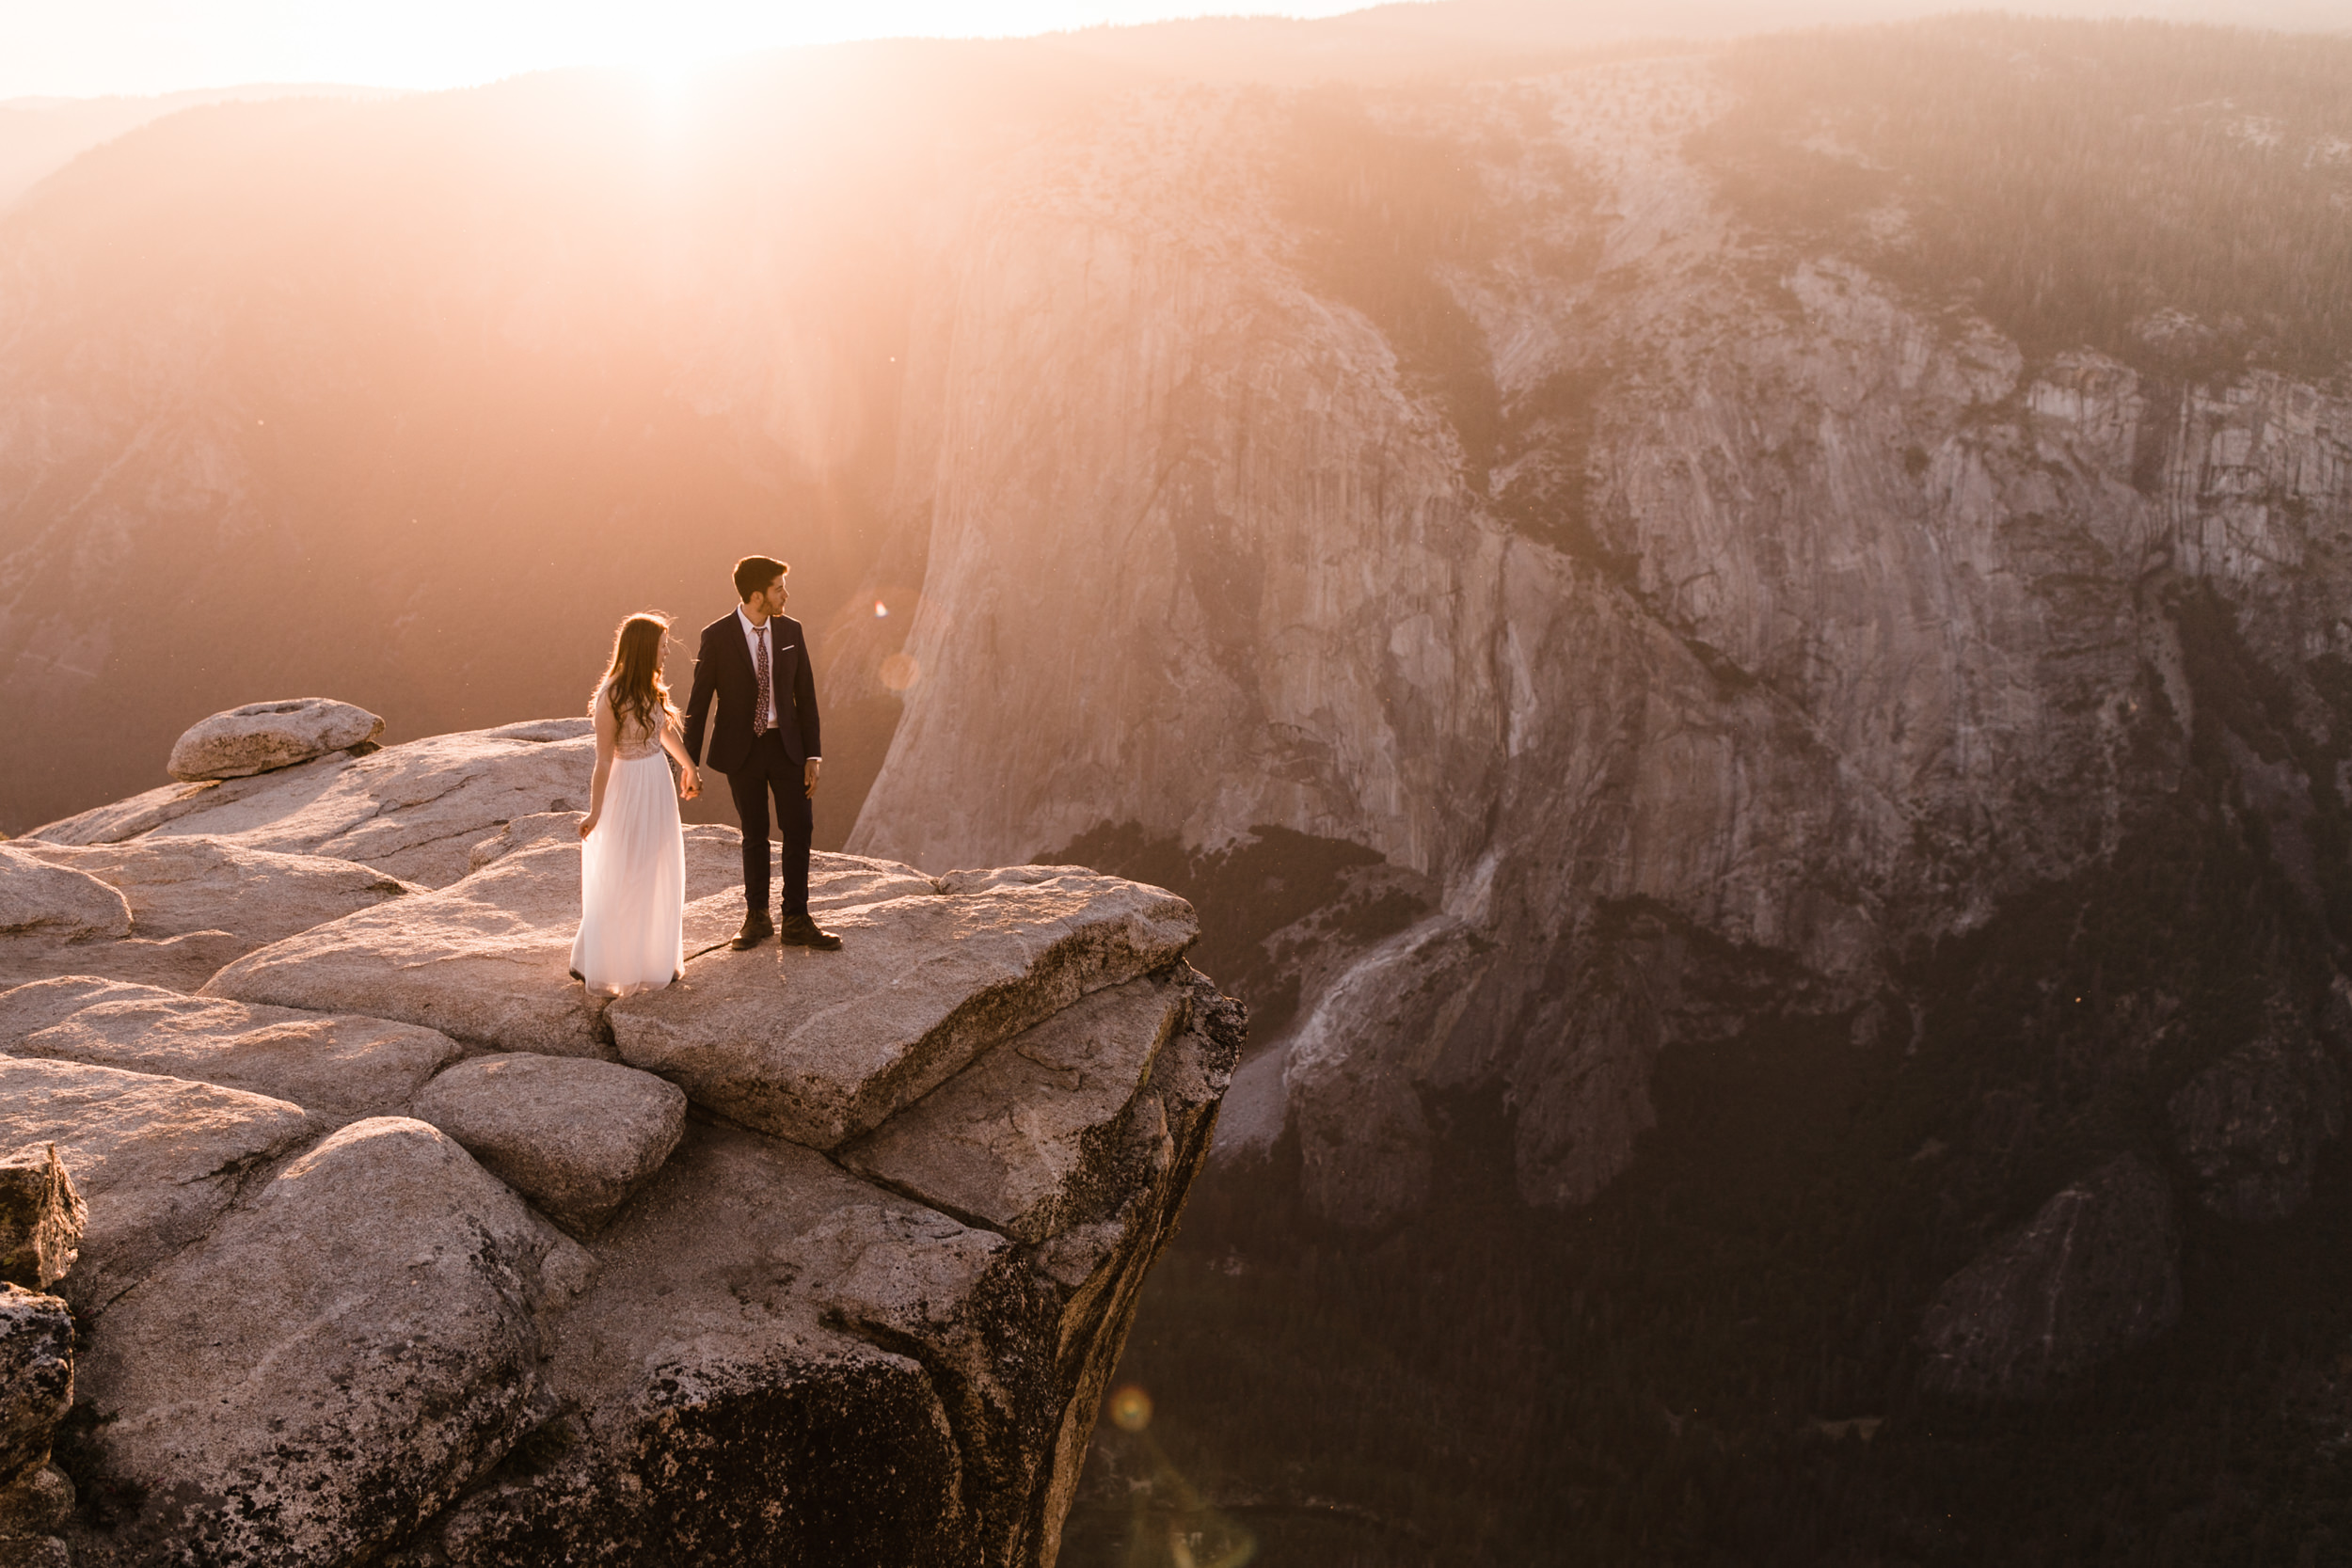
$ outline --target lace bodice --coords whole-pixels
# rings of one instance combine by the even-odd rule
[[[639,725],[632,716],[622,714],[616,709],[615,754],[618,759],[630,761],[641,760],[660,751],[660,728],[647,730]],[[665,721],[658,709],[656,715],[657,726]]]

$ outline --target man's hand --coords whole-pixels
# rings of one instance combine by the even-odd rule
[[[683,769],[680,783],[679,795],[681,800],[690,800],[697,799],[702,791],[702,784],[699,770],[689,765]]]
[[[809,758],[804,761],[804,793],[811,800],[817,792],[821,758]]]

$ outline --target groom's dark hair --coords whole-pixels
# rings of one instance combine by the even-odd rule
[[[779,577],[789,574],[788,563],[760,555],[755,555],[739,560],[734,567],[733,580],[740,601],[746,601]]]

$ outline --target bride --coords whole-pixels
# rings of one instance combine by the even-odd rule
[[[571,956],[571,974],[595,993],[618,996],[668,985],[682,974],[683,844],[677,800],[700,794],[700,776],[683,744],[677,715],[661,676],[670,622],[657,613],[628,616],[618,629],[607,673],[591,699],[596,746],[589,812],[579,829],[583,844],[581,870],[582,913]],[[683,773],[674,795],[666,753],[676,758]]]

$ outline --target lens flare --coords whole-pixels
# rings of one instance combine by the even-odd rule
[[[1152,1418],[1152,1404],[1149,1395],[1139,1386],[1131,1385],[1121,1387],[1113,1393],[1108,1402],[1108,1410],[1114,1424],[1126,1433],[1139,1433],[1147,1427]]]
[[[884,618],[888,616],[889,611],[883,600],[876,599],[874,606],[874,614],[876,618]]]

